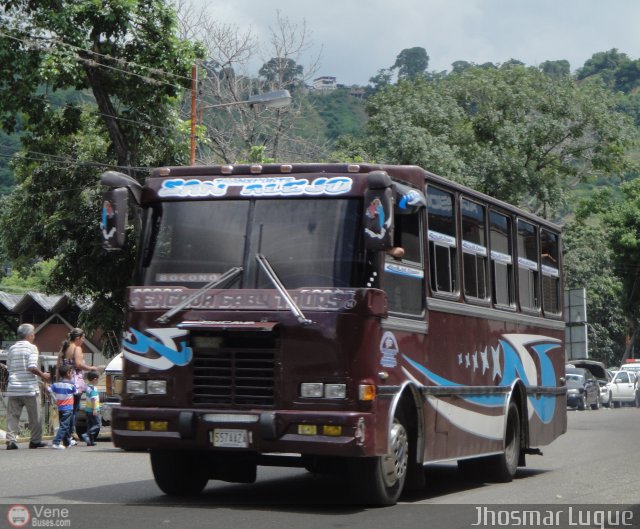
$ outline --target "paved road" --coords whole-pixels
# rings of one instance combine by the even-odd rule
[[[566,523],[568,508],[605,510],[611,517],[632,506],[633,527],[640,527],[640,409],[623,408],[609,410],[569,412],[569,432],[544,450],[545,456],[528,456],[528,467],[520,469],[514,482],[509,484],[484,484],[465,482],[453,464],[426,466],[428,484],[425,490],[403,498],[401,504],[388,508],[369,509],[348,505],[346,485],[338,478],[313,476],[299,469],[259,468],[257,483],[250,485],[230,484],[212,481],[198,499],[179,501],[164,496],[155,485],[146,453],[123,452],[104,441],[96,447],[78,446],[63,452],[46,449],[9,451],[0,450],[0,502],[6,504],[47,505],[51,507],[70,507],[72,527],[84,525],[80,520],[89,515],[92,528],[200,527],[204,526],[229,529],[363,527],[371,529],[396,527],[411,528],[469,527],[478,520],[478,506],[502,505],[501,509],[518,509],[527,504],[532,509],[561,511]],[[0,528],[6,526],[6,516],[0,507]]]

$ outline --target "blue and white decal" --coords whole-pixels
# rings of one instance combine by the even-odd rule
[[[218,178],[211,181],[205,181],[197,179],[171,179],[163,181],[158,195],[162,197],[225,197],[230,188],[235,187],[240,188],[240,195],[249,197],[338,195],[347,193],[351,190],[353,183],[352,179],[346,176],[326,177],[319,177],[311,182],[304,178],[298,178],[291,176],[277,176],[261,178]]]
[[[382,337],[380,344],[380,348],[381,358],[380,363],[383,367],[392,368],[397,366],[397,357],[399,353],[399,349],[396,337],[392,332],[385,332]]]
[[[101,212],[101,220],[99,226],[102,234],[105,241],[109,241],[116,233],[116,227],[112,225],[115,212],[112,202],[104,199]],[[110,224],[112,226],[109,228]]]
[[[127,360],[145,367],[156,370],[166,370],[176,366],[185,366],[192,360],[192,349],[186,345],[187,330],[175,328],[168,328],[146,329],[144,333],[130,327],[123,340],[124,355]]]
[[[415,269],[395,263],[385,262],[384,268],[385,272],[393,274],[407,277],[411,277],[417,279],[421,279],[424,275],[424,271]]]
[[[408,209],[411,207],[426,207],[426,200],[423,194],[416,190],[411,189],[404,193],[400,193],[400,198],[398,202],[397,207],[402,210]]]
[[[482,350],[471,353],[461,353],[457,355],[457,369],[484,374],[490,370],[492,381],[498,386],[509,390],[516,379],[521,379],[528,388],[537,387],[556,387],[556,373],[549,355],[551,351],[560,347],[560,340],[540,335],[516,334],[504,334],[495,347],[486,347]],[[453,424],[461,429],[480,436],[492,439],[501,439],[503,435],[504,415],[486,414],[459,406],[431,395],[427,395],[428,401]],[[553,420],[556,403],[556,395],[544,395],[538,396],[528,395],[529,419],[535,414],[543,423],[548,424]],[[459,399],[485,408],[506,407],[508,393],[481,395],[458,395]],[[432,384],[442,387],[460,387],[466,385],[445,378],[433,372],[423,365],[403,355],[408,365],[426,377]],[[417,380],[408,369],[404,369],[405,373],[416,382]],[[535,360],[530,351],[536,354]]]

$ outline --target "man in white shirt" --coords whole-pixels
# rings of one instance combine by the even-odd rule
[[[17,449],[17,434],[19,427],[19,420],[24,406],[27,410],[30,433],[30,439],[29,448],[40,448],[48,445],[42,441],[42,428],[38,377],[45,381],[50,381],[50,374],[38,369],[38,349],[33,343],[35,339],[35,330],[32,324],[21,324],[17,330],[18,341],[10,347],[7,358],[7,366],[9,374],[9,379],[7,389],[7,450]]]

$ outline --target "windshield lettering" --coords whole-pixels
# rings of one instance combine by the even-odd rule
[[[320,177],[311,182],[305,178],[298,179],[292,177],[250,178],[219,178],[212,181],[205,181],[197,179],[172,179],[163,181],[162,185],[157,194],[162,197],[221,197],[226,196],[229,189],[233,187],[238,187],[242,196],[252,197],[271,196],[335,195],[346,194],[351,190],[353,183],[352,178],[339,176],[330,178]]]

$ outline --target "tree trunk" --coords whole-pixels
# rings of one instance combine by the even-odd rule
[[[104,88],[99,70],[88,63],[90,57],[84,57],[88,60],[83,62],[83,67],[85,71],[103,121],[106,127],[116,155],[118,165],[122,167],[128,167],[135,166],[136,164],[131,151],[127,143],[119,123],[118,124],[116,111],[107,92]],[[131,169],[127,172],[131,173]]]

